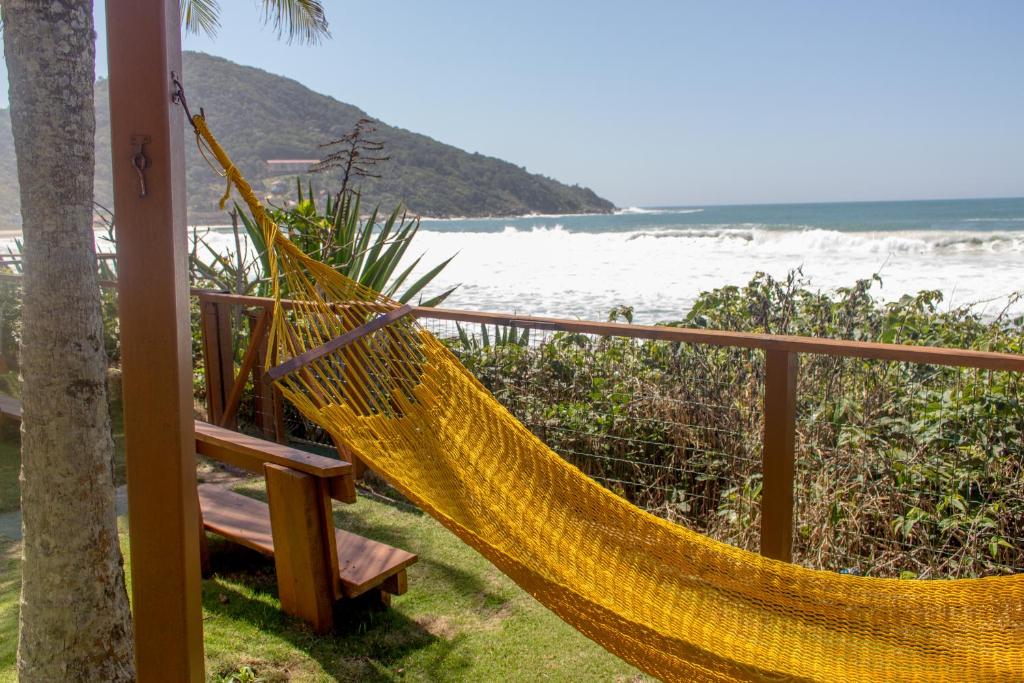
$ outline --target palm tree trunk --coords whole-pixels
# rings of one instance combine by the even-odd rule
[[[25,269],[21,366],[23,387],[22,466],[23,559],[18,668],[21,681],[125,681],[133,679],[131,623],[115,517],[112,466],[113,449],[105,379],[106,370],[92,219],[94,152],[94,36],[92,0],[3,0],[5,55],[9,71],[12,132],[16,151],[23,223]]]

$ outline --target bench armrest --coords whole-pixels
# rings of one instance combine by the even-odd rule
[[[197,420],[195,424],[196,450],[201,455],[236,466],[257,474],[264,474],[264,463],[271,463],[302,472],[320,478],[353,477],[353,468],[350,463],[314,454],[219,427]]]
[[[286,446],[222,428],[196,419],[195,424],[195,447],[198,454],[262,475],[264,471],[264,463],[272,463],[327,480],[328,490],[332,498],[341,502],[355,502],[354,469],[350,463],[306,452]],[[0,417],[21,421],[21,402],[11,397],[0,394]]]

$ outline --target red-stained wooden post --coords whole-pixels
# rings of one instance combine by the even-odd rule
[[[265,439],[272,440],[282,443],[286,441],[284,432],[282,399],[279,391],[267,377],[264,371],[268,354],[272,353],[265,337],[258,346],[258,355],[252,375],[254,390],[255,414],[255,422],[260,429]],[[250,311],[249,317],[250,323],[250,335],[255,331],[256,323],[260,315],[267,316],[271,315],[271,309],[260,307]]]
[[[220,424],[234,380],[234,351],[231,324],[231,303],[219,300],[212,300],[200,293],[198,297],[200,308],[200,325],[204,362],[204,374],[206,382],[207,418],[213,424]],[[225,425],[232,429],[236,428],[236,422],[232,419]]]
[[[171,71],[181,74],[179,0],[106,0],[110,86],[111,134],[117,241],[132,584],[137,676],[139,681],[201,681],[204,677],[194,436],[192,412],[189,294],[186,235],[183,113],[172,101]],[[142,182],[132,160],[138,153],[146,158]]]
[[[766,367],[764,397],[764,440],[763,445],[760,553],[765,556],[789,562],[792,558],[792,541],[794,498],[793,493],[798,354],[788,351],[768,350],[766,354]]]
[[[219,345],[218,307],[214,303],[205,300],[201,295],[199,301],[200,313],[199,320],[204,363],[204,372],[206,391],[207,415],[207,421],[213,424],[218,424],[223,410],[225,393]]]

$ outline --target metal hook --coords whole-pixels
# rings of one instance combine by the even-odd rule
[[[149,165],[148,160],[144,152],[144,146],[151,143],[151,136],[137,134],[131,136],[130,141],[132,148],[132,165],[137,171],[139,182],[139,197],[144,198],[147,194],[147,187],[144,172]]]
[[[182,106],[190,125],[195,129],[195,125],[193,121],[193,117],[189,109],[183,85],[175,71],[171,71],[172,84],[176,87],[171,97],[173,102]]]

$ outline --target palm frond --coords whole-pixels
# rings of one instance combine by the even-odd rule
[[[264,0],[262,4],[264,22],[273,26],[279,38],[287,36],[287,43],[297,42],[313,45],[320,43],[324,39],[330,37],[327,19],[321,0]]]
[[[196,34],[205,33],[209,38],[214,38],[220,26],[219,18],[220,6],[218,0],[181,0],[179,5],[181,21],[187,33]]]
[[[314,45],[331,36],[321,0],[263,0],[261,13],[264,22],[271,25],[276,32],[278,38],[286,37],[289,43],[296,42]],[[180,0],[179,6],[182,23],[187,33],[196,34],[205,34],[211,38],[215,37],[220,26],[220,3],[216,0]]]

